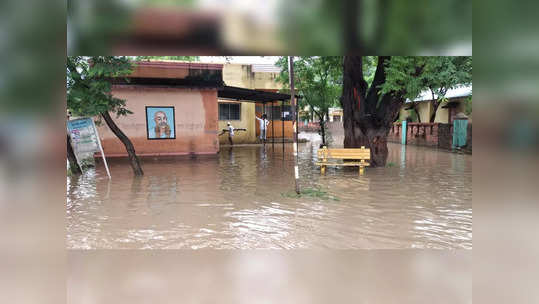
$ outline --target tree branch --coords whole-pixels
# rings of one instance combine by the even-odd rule
[[[366,96],[367,104],[366,106],[369,113],[375,113],[379,100],[379,92],[381,89],[379,86],[383,84],[386,80],[385,69],[385,64],[390,60],[390,56],[379,56],[378,62],[373,81]]]

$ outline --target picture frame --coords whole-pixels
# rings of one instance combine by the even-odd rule
[[[175,107],[171,106],[145,106],[146,122],[147,140],[165,140],[176,139],[175,116]]]

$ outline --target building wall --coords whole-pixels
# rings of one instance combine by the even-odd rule
[[[439,139],[439,132],[440,124],[436,123],[407,123],[407,129],[406,140],[407,144],[425,146],[438,147]],[[402,133],[402,124],[398,123],[399,124],[394,124],[388,135],[387,142],[396,142],[401,143]]]
[[[422,102],[418,104],[417,108],[422,122],[428,123],[430,121],[430,117],[432,113],[433,108],[431,103],[429,102]]]
[[[429,122],[431,113],[432,113],[432,106],[430,102],[421,102],[416,106],[421,120],[421,122]],[[408,104],[404,104],[401,109],[399,114],[399,118],[400,120],[404,120],[408,117],[412,115],[413,110],[407,110],[404,108],[409,106]]]
[[[225,64],[223,67],[223,80],[226,85],[254,89],[281,89],[282,85],[278,82],[276,80],[278,73],[264,72],[252,72],[251,65],[233,64]]]
[[[113,118],[120,128],[133,142],[137,154],[142,156],[157,155],[212,154],[219,152],[219,145],[217,135],[218,122],[217,93],[215,89],[200,90],[177,88],[162,88],[126,85],[128,86],[114,86],[112,91],[114,96],[126,100],[126,108],[134,113],[123,117]],[[146,106],[175,106],[175,127],[176,139],[158,140],[147,140]],[[126,156],[127,154],[124,146],[104,123],[98,128],[102,140],[104,152],[108,156]]]
[[[271,138],[275,133],[275,138],[283,138],[283,123],[284,125],[284,138],[293,139],[293,122],[289,120],[282,121],[279,117],[275,116],[273,123],[272,122],[270,111],[272,110],[267,110],[267,118],[269,121],[267,128],[266,138]],[[261,118],[263,114],[263,108],[262,103],[258,103],[255,109],[257,116]],[[255,120],[256,137],[260,137],[260,126],[259,122]],[[279,107],[280,101],[276,101],[274,104],[275,107]],[[272,128],[272,123],[273,124],[273,131]],[[269,106],[269,102],[267,105]]]
[[[406,119],[409,115],[409,111],[405,109],[405,105],[403,105],[400,110],[399,113],[398,119],[401,121],[406,120]]]
[[[433,112],[432,102],[428,101],[423,102],[419,102],[417,106],[418,111],[421,119],[421,122],[426,123],[430,122],[430,117]],[[450,123],[449,116],[450,108],[442,108],[441,104],[436,112],[435,123]],[[399,119],[404,120],[410,116],[411,110],[405,110],[404,108],[408,106],[407,104],[404,104],[400,111],[399,115]],[[454,114],[465,111],[465,105],[462,101],[456,108],[453,108]],[[454,98],[449,101],[461,101],[465,100],[462,98]]]
[[[241,102],[241,109],[240,120],[230,120],[231,123],[234,128],[244,128],[248,131],[239,131],[235,132],[235,136],[233,138],[234,143],[239,144],[251,143],[256,142],[255,115],[255,104],[247,102]],[[228,139],[228,134],[226,133],[218,137],[220,144],[229,144]],[[218,120],[218,128],[220,134],[222,129],[227,129],[227,121]],[[238,102],[223,100],[219,100],[219,103],[224,103],[229,102],[234,103],[238,103]]]
[[[447,108],[442,108],[443,105],[440,105],[436,114],[435,122],[446,123],[451,123],[449,113],[451,109]],[[452,109],[453,113],[452,114],[453,116],[460,112],[465,112],[465,106],[464,99],[460,98],[454,98],[456,99],[451,99],[451,101],[458,101],[460,102],[457,107],[456,107]]]
[[[332,122],[342,121],[343,116],[343,112],[342,109],[330,109],[329,112],[329,121]],[[335,119],[337,118],[338,120]]]
[[[408,123],[406,138],[406,144],[411,145],[426,146],[450,150],[452,149],[453,131],[453,125],[444,123]],[[401,143],[402,133],[402,123],[397,123],[392,126],[388,135],[387,141],[390,142]],[[467,145],[463,149],[465,152],[472,153],[472,124],[469,122],[467,130]]]
[[[251,66],[246,64],[225,64],[223,67],[223,80],[226,85],[251,89],[277,91],[283,87],[277,80],[278,73],[268,72],[253,72]],[[234,143],[242,144],[243,143],[257,143],[260,132],[258,122],[255,118],[255,113],[260,117],[262,113],[257,113],[255,103],[251,102],[241,102],[241,121],[230,121],[235,128],[246,128],[248,132],[242,131],[236,132],[234,138]],[[282,138],[282,122],[275,120],[274,130],[276,137]],[[292,121],[285,121],[285,137],[292,138]],[[219,136],[220,144],[228,144],[228,139],[226,135]],[[226,128],[226,121],[219,121],[219,130]],[[267,138],[272,137],[271,120],[268,129]],[[224,99],[219,102],[226,102]]]
[[[283,122],[279,120],[275,120],[274,122],[273,129],[272,128],[272,123],[270,119],[270,122],[267,128],[267,136],[265,137],[269,138],[273,137],[273,134],[275,134],[275,138],[282,138],[283,136],[282,134],[283,130]],[[293,134],[293,125],[291,121],[284,121],[284,136],[286,138],[292,138]]]

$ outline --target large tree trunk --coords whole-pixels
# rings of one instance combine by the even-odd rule
[[[108,112],[103,112],[101,115],[104,119],[108,126],[111,130],[120,140],[124,145],[127,151],[131,165],[135,175],[140,176],[144,174],[142,169],[140,165],[140,161],[136,155],[134,147],[132,143],[128,137],[123,133],[115,123]]]
[[[79,174],[83,172],[82,171],[78,164],[77,160],[75,155],[71,144],[70,137],[68,134],[66,134],[67,138],[67,160],[68,158],[71,173],[75,174]]]
[[[436,117],[436,113],[438,108],[440,104],[440,102],[438,102],[434,101],[433,104],[433,113],[432,113],[429,121],[431,122],[429,123],[434,123]]]
[[[413,107],[413,109],[416,114],[418,122],[421,123],[421,119],[420,114],[417,109],[417,105],[416,103]]]
[[[326,134],[325,121],[322,119],[319,124],[320,126],[320,132],[322,139],[322,145],[325,146],[327,145],[326,138]]]
[[[361,56],[345,56],[343,65],[343,91],[341,99],[341,104],[343,109],[344,143],[344,148],[357,148],[363,146],[371,149],[371,166],[385,166],[388,154],[387,141],[387,136],[394,120],[398,114],[404,98],[397,94],[387,94],[380,97],[380,90],[379,86],[385,82],[385,69],[384,64],[391,59],[388,57],[379,57],[378,64],[373,82],[369,88],[363,76]]]

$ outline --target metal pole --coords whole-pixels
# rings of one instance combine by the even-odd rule
[[[93,126],[95,134],[96,135],[98,144],[102,157],[106,170],[109,179],[111,179],[111,177],[109,169],[104,152],[101,144],[101,140],[97,131],[94,120],[92,119],[91,119]]]
[[[284,100],[282,100],[281,103],[281,113],[282,129],[282,136],[283,152],[284,150],[284,137],[285,133],[284,131],[285,127],[284,120],[284,111],[283,113],[284,105]]]
[[[266,106],[264,101],[263,104],[263,120],[264,130],[262,133],[262,127],[261,130],[261,134],[263,138],[263,143],[265,149],[266,138],[267,134],[264,115],[266,114]]]
[[[294,77],[293,56],[289,56],[289,72],[291,95],[291,109],[293,117],[293,133],[294,131],[293,140],[294,161],[295,183],[295,190],[297,194],[300,194],[299,183],[298,155],[297,131],[297,104],[295,98]]]
[[[274,101],[272,101],[271,106],[271,111],[272,127],[272,150],[274,150],[274,140],[275,136],[274,129]]]

